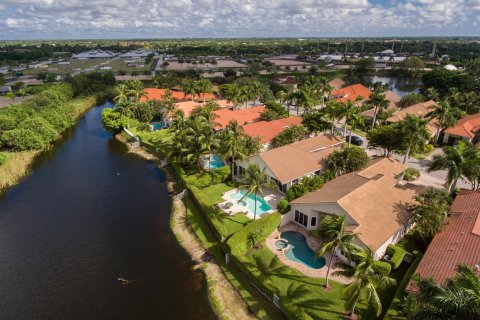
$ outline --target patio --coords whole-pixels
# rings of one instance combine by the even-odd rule
[[[294,231],[302,234],[306,238],[308,246],[314,251],[317,251],[322,245],[322,241],[319,239],[311,236],[308,231],[292,222],[290,222],[276,230],[266,239],[266,245],[271,251],[275,253],[279,260],[286,265],[297,270],[310,277],[319,278],[325,278],[331,257],[329,253],[324,257],[326,261],[326,265],[320,269],[316,269],[310,268],[299,262],[293,261],[287,258],[282,250],[278,250],[275,246],[275,242],[279,239],[281,239],[280,234],[285,231]],[[330,273],[330,279],[331,279],[337,282],[347,284],[351,282],[349,279],[343,277],[333,276],[332,273],[339,269],[334,267],[337,261],[334,261]]]
[[[239,202],[237,198],[233,197],[233,195],[238,193],[240,190],[236,188],[226,192],[222,194],[222,197],[225,201],[217,204],[218,209],[219,208],[229,215],[233,215],[237,213],[245,213],[246,216],[253,220],[254,216],[254,212],[248,208],[246,204]],[[261,204],[257,201],[258,205],[257,210],[257,219],[261,217],[264,214],[275,212],[279,201],[284,197],[280,192],[273,190],[269,189],[265,189],[263,198],[267,204],[271,207],[271,210],[261,212],[259,208]]]

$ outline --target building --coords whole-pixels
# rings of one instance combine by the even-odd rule
[[[370,161],[368,167],[360,171],[342,175],[327,183],[320,189],[294,200],[290,203],[291,211],[282,217],[282,225],[291,222],[309,230],[318,229],[320,222],[325,214],[342,215],[346,217],[349,230],[358,233],[357,245],[364,247],[371,247],[377,259],[382,258],[388,245],[397,243],[408,231],[412,226],[412,204],[414,204],[415,196],[423,189],[410,183],[398,184],[397,177],[408,167],[391,158],[378,158]]]
[[[72,59],[86,60],[87,59],[110,59],[116,56],[117,56],[117,54],[110,51],[106,51],[98,49],[94,50],[92,50],[73,55]]]
[[[389,102],[389,104],[386,109],[388,111],[394,111],[394,112],[399,110],[400,106],[401,97],[396,94],[392,91],[389,90],[384,93],[383,93],[385,97]],[[372,119],[373,119],[374,113],[374,108],[371,108],[361,113],[361,115],[367,118]]]
[[[342,148],[344,141],[337,137],[330,135],[320,135],[315,137],[307,139],[288,145],[266,151],[242,161],[236,161],[235,166],[236,174],[243,175],[248,166],[253,163],[257,165],[262,169],[265,168],[269,180],[275,183],[280,191],[285,193],[292,185],[297,184],[302,177],[319,174],[326,169],[326,160],[331,153],[337,148]]]
[[[265,106],[256,106],[245,109],[231,110],[227,108],[222,109],[214,111],[216,116],[215,121],[218,124],[216,128],[218,130],[225,128],[231,121],[235,120],[241,125],[249,124],[252,123],[257,122],[261,120],[261,115],[265,110]]]
[[[422,277],[427,278],[431,277],[436,281],[442,283],[456,274],[456,266],[459,264],[467,264],[475,270],[480,277],[480,191],[461,190],[454,200],[451,209],[451,213],[441,231],[434,237],[415,272]],[[405,290],[412,292],[417,290],[414,283],[411,281]]]
[[[370,90],[361,84],[356,84],[349,86],[339,89],[331,91],[331,97],[336,100],[340,102],[345,102],[349,101],[354,102],[359,101],[363,101],[369,98],[372,93]]]
[[[280,76],[273,79],[273,82],[277,85],[279,85],[287,89],[289,93],[293,92],[296,92],[298,88],[297,85],[297,83],[294,77],[286,76],[282,77]]]
[[[5,94],[9,92],[12,92],[12,90],[11,86],[0,86],[0,94]]]
[[[480,127],[480,114],[472,114],[474,115],[469,115],[461,119],[457,122],[455,126],[448,128],[444,131],[443,143],[453,144],[455,141],[462,140],[468,141],[474,143],[478,142],[478,134]]]
[[[331,80],[327,83],[332,87],[332,90],[338,90],[342,88],[346,83],[345,81],[340,78],[335,78]]]
[[[143,59],[150,55],[154,55],[157,53],[154,51],[152,51],[141,49],[137,50],[133,50],[123,54],[120,56],[121,58],[134,59]]]
[[[144,88],[145,96],[141,97],[140,101],[145,102],[151,100],[162,100],[167,93],[167,89],[149,88]],[[170,90],[170,94],[174,101],[192,101],[192,97],[190,94],[186,94],[182,91]],[[202,103],[205,98],[205,101],[216,100],[216,95],[212,93],[200,93],[195,96],[195,101],[202,101]]]
[[[443,67],[443,68],[450,71],[457,71],[458,69],[455,65],[451,64],[448,64]]]
[[[426,117],[428,113],[432,111],[437,107],[437,102],[430,100],[425,102],[419,103],[397,111],[390,117],[386,119],[387,123],[396,123],[404,120],[408,116],[406,115],[411,115],[421,117]],[[433,137],[436,133],[438,128],[437,120],[433,119],[427,124],[427,130]]]
[[[261,121],[249,124],[242,125],[244,133],[252,137],[258,137],[262,146],[262,150],[268,150],[270,147],[272,141],[275,137],[288,128],[292,126],[299,125],[302,123],[302,118],[297,116],[269,121]]]

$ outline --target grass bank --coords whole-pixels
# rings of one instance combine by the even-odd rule
[[[10,187],[17,184],[21,179],[29,174],[32,165],[36,157],[52,146],[50,144],[42,150],[36,150],[13,152],[1,152],[6,155],[6,160],[0,167],[0,194],[4,193]],[[73,116],[75,121],[73,125],[74,127],[82,115],[99,102],[102,98],[99,94],[99,96],[92,96],[75,98],[68,102],[70,104],[74,106],[74,111]],[[62,138],[61,134],[58,139]]]

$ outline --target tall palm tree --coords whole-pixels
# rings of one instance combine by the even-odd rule
[[[262,92],[263,86],[259,81],[253,81],[249,84],[251,95],[253,98],[255,104]]]
[[[424,92],[424,96],[427,101],[429,100],[438,101],[439,97],[439,93],[437,89],[433,88],[429,88]]]
[[[349,109],[349,111],[346,115],[346,123],[348,120],[348,125],[350,126],[348,144],[349,148],[351,144],[352,134],[353,130],[355,129],[356,125],[360,124],[363,125],[364,123],[364,117],[360,115],[361,111],[358,107],[354,107],[356,108]]]
[[[366,104],[372,107],[373,107],[374,111],[372,122],[372,129],[375,127],[377,119],[378,114],[382,112],[389,106],[389,102],[386,98],[384,94],[378,90],[374,90],[367,101],[366,100]]]
[[[244,139],[242,139],[242,128],[239,124],[237,120],[232,120],[227,126],[223,134],[221,144],[220,152],[224,161],[231,159],[231,178],[234,182],[234,174],[235,160],[242,160],[246,158],[244,151]]]
[[[221,141],[219,135],[212,128],[208,126],[204,126],[202,131],[196,133],[201,136],[199,136],[200,141],[202,142],[204,146],[203,148],[208,155],[209,161],[209,165],[208,169],[211,169],[211,163],[213,152],[220,147],[220,143]]]
[[[247,168],[245,176],[242,180],[239,189],[246,190],[245,194],[238,202],[242,201],[246,197],[250,195],[254,195],[254,220],[256,219],[257,205],[257,199],[258,195],[264,197],[264,188],[268,187],[267,178],[266,168],[260,169],[256,164],[252,164]]]
[[[325,94],[328,93],[327,97],[327,99],[333,89],[333,87],[329,84],[329,80],[325,77],[320,77],[319,82],[319,83],[321,90],[321,94],[322,100],[321,98],[322,103],[322,107],[325,107]]]
[[[198,87],[196,79],[188,78],[184,80],[182,84],[182,89],[185,95],[191,94],[191,101],[195,101],[195,96],[198,92]]]
[[[342,104],[334,100],[327,102],[326,112],[326,116],[327,115],[330,117],[331,121],[331,132],[332,136],[334,134],[335,124],[335,120],[339,118],[342,114],[342,110],[343,108]]]
[[[359,108],[351,101],[346,101],[348,102],[342,103],[343,108],[339,109],[341,110],[340,117],[344,117],[345,118],[345,122],[343,128],[343,137],[345,137],[347,132],[347,127],[349,120],[354,114],[358,112]]]
[[[455,189],[458,181],[464,174],[468,170],[473,170],[466,166],[474,164],[470,160],[478,157],[478,152],[472,144],[462,141],[461,141],[454,146],[447,146],[443,148],[443,154],[434,155],[432,160],[428,168],[428,171],[447,170],[445,185],[448,191],[451,192]]]
[[[463,109],[464,109],[467,114],[474,113],[479,111],[480,99],[478,94],[472,91],[473,92],[468,92],[463,94],[461,97],[459,104],[457,104],[457,106]]]
[[[457,120],[461,118],[464,114],[460,109],[451,106],[448,102],[444,101],[440,101],[434,109],[427,114],[427,118],[428,117],[433,120],[434,118],[438,123],[437,130],[435,136],[435,142],[439,142],[438,141],[441,131],[456,124]]]
[[[436,319],[440,320],[455,319],[460,319],[471,320],[480,318],[480,279],[476,272],[469,266],[465,264],[461,264],[457,266],[457,274],[442,285],[429,278],[416,278],[414,281],[419,289],[417,293],[412,296],[416,302],[416,306],[409,318],[412,319]]]
[[[413,147],[423,144],[430,138],[430,135],[426,128],[429,120],[414,116],[409,114],[404,120],[400,122],[400,126],[403,137],[405,142],[406,148],[404,157],[403,162],[405,164],[408,158]]]
[[[325,287],[328,288],[330,271],[334,260],[337,256],[338,251],[344,252],[347,256],[354,251],[353,241],[357,236],[357,234],[346,231],[346,220],[345,216],[329,215],[325,215],[321,222],[318,232],[321,237],[327,240],[317,252],[317,256],[323,256],[328,252],[330,252],[330,260],[329,262],[325,280],[326,280]]]
[[[204,104],[206,102],[205,95],[207,93],[212,93],[213,91],[213,86],[210,80],[206,79],[207,78],[203,78],[199,80],[197,84],[198,89],[202,94]]]
[[[146,94],[144,90],[143,84],[141,81],[137,80],[131,80],[126,82],[127,92],[126,92],[128,97],[134,102],[136,102],[140,101],[141,97],[145,96]]]
[[[350,315],[354,315],[357,304],[361,295],[365,294],[366,299],[375,309],[377,316],[381,315],[382,307],[381,302],[377,290],[379,288],[396,284],[395,280],[385,275],[383,270],[379,267],[374,258],[374,254],[372,250],[368,248],[355,253],[355,259],[356,263],[354,267],[346,264],[338,264],[344,270],[335,271],[332,275],[338,275],[353,279],[353,282],[346,287],[345,293],[349,298]]]

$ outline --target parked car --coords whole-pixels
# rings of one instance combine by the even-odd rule
[[[364,143],[362,139],[357,136],[351,136],[351,144],[359,146],[363,145],[363,143]],[[345,139],[345,140],[348,144],[349,138],[350,140],[350,135],[347,135]]]

